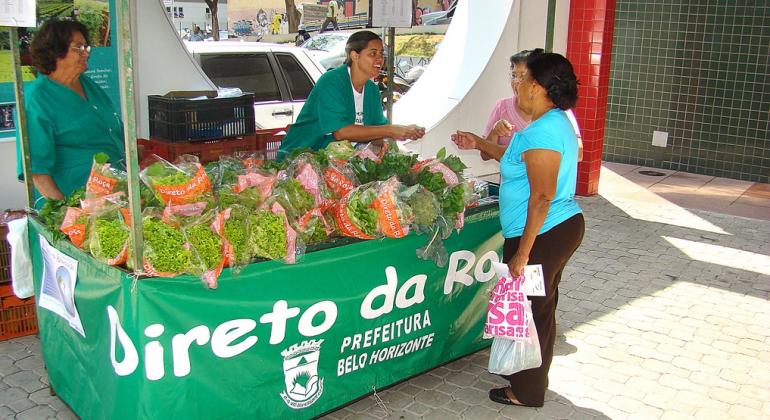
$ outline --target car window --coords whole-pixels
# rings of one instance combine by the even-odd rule
[[[281,68],[283,74],[288,84],[292,100],[305,100],[314,86],[309,76],[294,56],[287,54],[275,54]]]
[[[236,87],[245,92],[254,92],[256,102],[273,101],[280,101],[281,97],[278,85],[266,54],[209,54],[201,56],[201,67],[208,77],[219,87]]]
[[[349,35],[323,34],[325,35],[318,35],[311,38],[302,45],[303,48],[321,51],[332,51],[340,48],[344,49],[344,46],[348,39]]]

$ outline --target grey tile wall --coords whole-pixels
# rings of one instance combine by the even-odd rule
[[[770,0],[649,0],[641,1],[617,0],[603,157],[607,161],[634,164],[759,182],[770,183],[770,16]],[[651,146],[654,130],[669,132],[668,146],[664,148]]]

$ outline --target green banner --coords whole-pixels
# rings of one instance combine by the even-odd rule
[[[85,339],[56,314],[40,308],[39,317],[42,351],[53,389],[84,419],[184,418],[311,418],[389,385],[490,345],[481,336],[488,298],[488,281],[495,277],[490,262],[499,260],[502,243],[496,206],[467,216],[465,228],[445,241],[451,259],[444,269],[415,257],[415,250],[425,244],[425,236],[359,242],[307,254],[298,265],[286,265],[275,261],[250,264],[237,276],[225,269],[217,290],[208,290],[194,277],[135,280],[125,272],[97,263],[68,242],[55,244],[59,250],[79,261],[75,300],[85,332]],[[37,289],[39,290],[42,267],[38,233],[48,236],[40,224],[33,220],[29,228]]]

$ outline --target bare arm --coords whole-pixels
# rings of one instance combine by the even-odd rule
[[[62,200],[65,198],[56,183],[50,175],[40,174],[32,174],[32,180],[35,187],[44,197],[51,199]]]
[[[583,155],[584,149],[582,139],[579,135],[577,138],[578,144],[578,157],[577,161],[579,162],[583,161]]]
[[[362,142],[377,140],[384,138],[393,138],[398,140],[407,139],[418,139],[422,137],[425,132],[424,128],[413,125],[408,126],[396,125],[391,125],[369,126],[352,124],[341,128],[333,133],[335,140],[350,140]]]
[[[469,132],[457,131],[457,133],[452,135],[452,140],[460,149],[464,150],[477,149],[482,153],[482,157],[486,155],[493,159],[499,161],[506,151],[506,147],[499,145],[495,142],[489,142],[474,134]]]
[[[513,127],[507,120],[501,119],[497,121],[484,140],[489,143],[494,144],[499,144],[499,137],[510,137],[513,133]],[[483,151],[480,151],[482,160],[488,160],[495,158]]]
[[[522,274],[524,267],[527,263],[535,240],[546,218],[551,202],[555,195],[557,184],[558,172],[562,154],[552,150],[542,149],[533,149],[523,153],[523,159],[526,165],[527,175],[530,186],[530,192],[525,227],[516,253],[508,263],[512,275],[516,276]]]

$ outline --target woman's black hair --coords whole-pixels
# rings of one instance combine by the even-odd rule
[[[348,38],[345,48],[346,57],[345,64],[349,66],[352,64],[351,53],[354,51],[359,53],[365,49],[370,41],[375,40],[381,40],[381,37],[373,32],[364,30],[366,31],[360,31],[353,34]]]
[[[81,23],[77,21],[52,19],[45,22],[35,34],[30,46],[30,53],[33,66],[41,73],[47,75],[53,72],[56,68],[56,60],[65,57],[69,51],[70,46],[70,42],[74,34],[78,32],[82,34],[85,39],[89,39],[88,29]]]
[[[510,57],[510,62],[511,68],[518,64],[526,64],[528,57],[532,54],[541,54],[545,51],[541,48],[537,48],[532,50],[523,50],[515,54]]]
[[[545,89],[548,97],[558,108],[565,110],[573,108],[577,102],[578,96],[578,82],[571,63],[562,55],[554,53],[531,53],[527,60],[527,67],[532,78]]]

